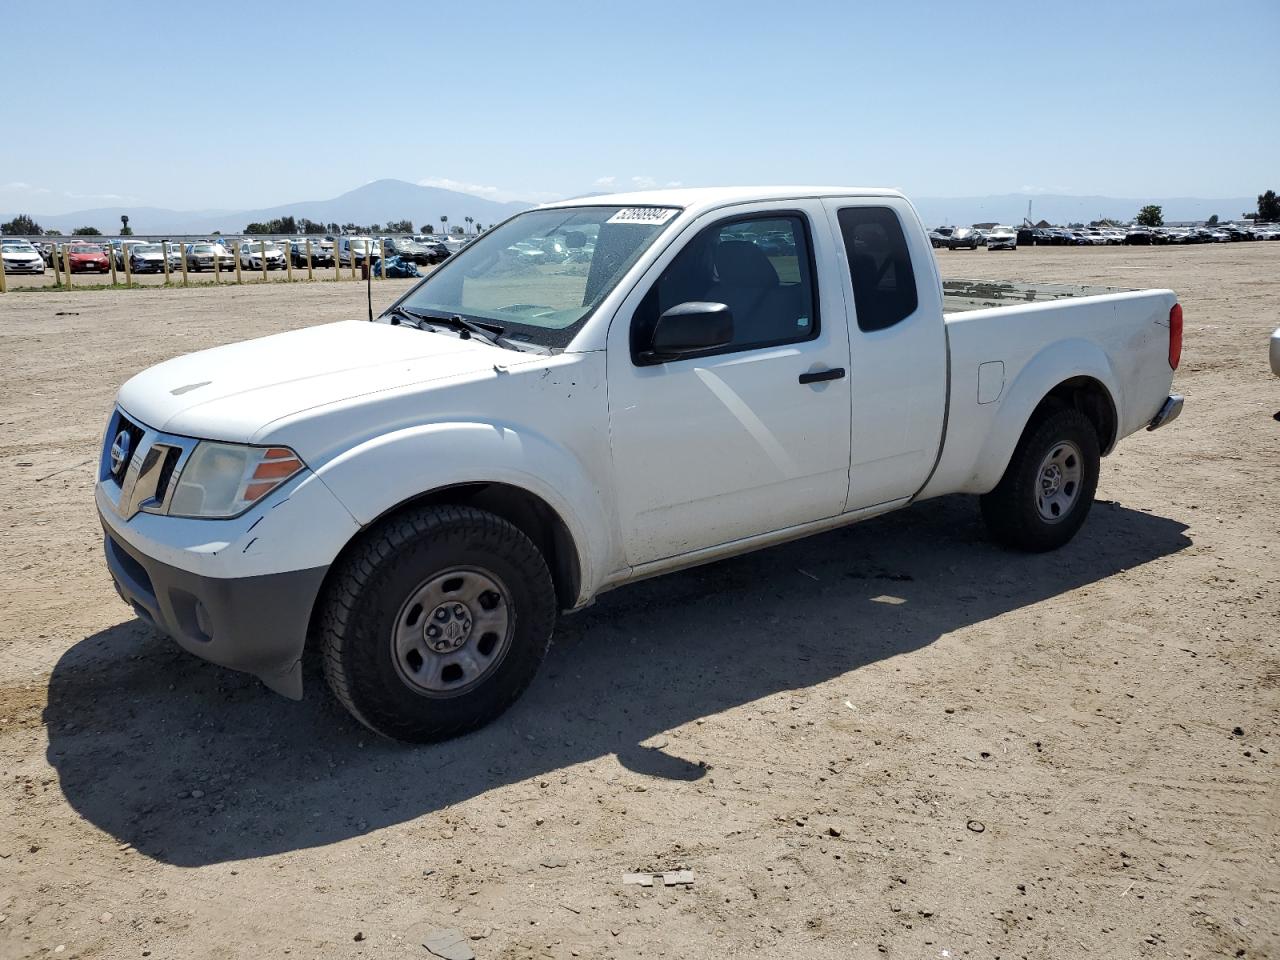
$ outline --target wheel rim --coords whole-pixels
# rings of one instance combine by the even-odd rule
[[[1078,446],[1069,441],[1062,441],[1053,445],[1042,462],[1038,474],[1036,490],[1036,503],[1040,517],[1048,523],[1058,522],[1067,516],[1079,498],[1083,471],[1083,456]]]
[[[400,609],[391,632],[392,653],[400,678],[415,692],[432,697],[453,697],[469,692],[495,671],[510,647],[514,624],[509,591],[497,576],[483,569],[457,567],[433,576],[413,591]]]

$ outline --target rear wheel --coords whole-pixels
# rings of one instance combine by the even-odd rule
[[[980,499],[982,514],[993,538],[1009,547],[1036,552],[1056,549],[1071,540],[1087,518],[1096,491],[1100,464],[1099,442],[1092,422],[1075,408],[1058,407],[1036,418],[1027,427],[998,486]]]
[[[485,511],[459,506],[435,506],[406,511],[375,528],[345,557],[328,587],[319,623],[324,670],[333,692],[355,717],[379,734],[413,743],[448,739],[483,725],[504,711],[530,683],[549,645],[556,616],[555,592],[545,560],[530,539],[511,523]]]

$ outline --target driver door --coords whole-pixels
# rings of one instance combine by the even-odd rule
[[[828,227],[820,201],[794,201],[784,209],[758,204],[708,214],[688,228],[624,303],[610,328],[607,355],[610,424],[619,517],[627,561],[634,567],[839,514],[847,496],[850,449],[849,339],[842,292],[830,259],[832,244],[814,238]],[[688,300],[725,303],[735,316],[732,341],[698,356],[660,362],[645,359],[645,347],[660,313]]]

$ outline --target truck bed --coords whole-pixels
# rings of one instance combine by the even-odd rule
[[[950,405],[943,453],[924,495],[946,492],[984,493],[994,486],[1029,415],[1049,386],[1083,376],[1099,382],[1109,394],[1116,420],[1114,435],[1103,440],[1104,453],[1121,438],[1147,425],[1167,399],[1173,373],[1168,363],[1170,309],[1177,300],[1171,290],[1133,290],[1074,284],[1040,284],[954,279],[943,281],[943,301],[950,365]]]
[[[947,314],[1064,299],[1133,292],[1127,288],[1082,285],[1076,284],[1021,283],[1009,281],[966,279],[943,279],[943,311]]]

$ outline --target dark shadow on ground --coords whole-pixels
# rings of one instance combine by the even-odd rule
[[[872,662],[910,652],[952,631],[1091,583],[1189,546],[1182,523],[1102,502],[1073,544],[1052,554],[1028,556],[1003,551],[986,542],[972,499],[948,498],[810,539],[628,587],[603,596],[595,607],[563,620],[542,673],[517,706],[485,730],[443,745],[413,748],[381,740],[346,717],[311,675],[307,699],[298,704],[270,693],[256,681],[190,657],[135,619],[85,639],[62,656],[50,680],[47,711],[48,755],[69,803],[91,823],[155,860],[190,866],[255,857],[335,842],[458,803],[501,785],[546,775],[568,765],[612,754],[637,774],[694,781],[716,757],[680,758],[640,745],[658,732],[783,691],[816,685]],[[882,594],[904,599],[904,604],[871,602]]]

